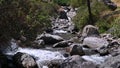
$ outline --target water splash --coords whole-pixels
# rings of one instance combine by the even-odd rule
[[[20,49],[16,52],[20,52],[29,54],[37,58],[39,62],[46,61],[44,60],[48,60],[51,61],[49,60],[60,59],[65,59],[65,57],[59,52],[55,52],[44,50],[37,49],[23,48],[18,48]]]
[[[88,61],[90,61],[96,64],[100,64],[104,62],[109,56],[110,58],[109,54],[108,56],[100,56],[97,54],[95,55],[88,56],[86,55],[87,56],[82,56],[82,58]]]

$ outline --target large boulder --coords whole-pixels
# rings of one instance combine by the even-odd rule
[[[89,61],[86,61],[83,59],[78,55],[73,55],[75,56],[72,56],[68,58],[62,63],[60,67],[63,68],[96,68],[97,66],[93,63]]]
[[[86,37],[83,41],[83,45],[86,45],[91,48],[94,49],[100,48],[106,46],[104,47],[108,46],[109,43],[108,42],[106,39],[95,37]]]
[[[104,63],[103,62],[99,68],[120,68],[120,55],[117,56],[108,58]]]
[[[18,53],[13,56],[13,60],[15,65],[16,65],[17,68],[38,68],[37,64],[34,58],[31,56],[25,53],[18,52]]]
[[[98,30],[98,28],[94,26],[90,25],[86,25],[88,26],[85,26],[82,33],[82,37],[95,36],[95,37],[98,36],[96,37],[100,36]]]
[[[54,44],[58,42],[63,41],[63,38],[57,35],[53,35],[45,33],[46,34],[39,35],[37,38],[37,40],[41,39],[44,40],[45,44]]]

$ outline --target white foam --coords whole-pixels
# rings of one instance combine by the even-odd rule
[[[37,49],[23,48],[18,48],[20,49],[16,52],[19,52],[26,53],[38,58],[39,63],[40,62],[48,60],[48,61],[56,59],[65,59],[65,58],[62,54],[58,52],[54,52],[50,51]]]
[[[42,68],[49,68],[47,66],[43,66]]]
[[[63,34],[67,33],[67,31],[61,30],[54,30],[53,34],[54,33],[56,34],[59,33],[57,34],[61,33]]]
[[[110,56],[102,56],[96,55],[92,55],[90,56],[82,56],[82,58],[88,61],[90,61],[94,63],[99,64],[103,63],[106,59],[107,58]]]

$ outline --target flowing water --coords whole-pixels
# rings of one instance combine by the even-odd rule
[[[12,46],[8,47],[7,52],[4,53],[7,55],[8,55],[12,56],[18,52],[26,53],[34,57],[36,60],[38,64],[39,68],[41,68],[40,64],[45,61],[49,61],[57,59],[59,60],[60,59],[64,59],[62,60],[66,59],[63,55],[60,50],[57,50],[47,47],[44,49],[39,49],[25,48],[18,47],[16,43],[13,41],[11,41],[11,45]],[[72,31],[69,30],[72,30],[74,27],[74,25],[71,20],[76,14],[76,12],[74,11],[69,11],[67,14],[69,18],[69,19],[68,21],[59,19],[60,20],[56,20],[52,22],[54,30],[53,33],[54,34],[60,35],[64,38],[69,39],[74,36],[71,35],[73,34],[67,33]],[[82,56],[82,58],[84,58],[86,60],[91,61],[97,64],[99,64],[103,62],[104,62],[104,60],[109,56],[105,56],[101,57],[97,55],[93,55],[91,56]],[[42,68],[49,68],[46,66],[42,66]],[[58,28],[55,28],[56,27]]]

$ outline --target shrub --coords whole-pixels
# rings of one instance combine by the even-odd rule
[[[40,32],[44,29],[43,28],[49,27],[51,26],[50,21],[51,23],[50,19],[50,16],[53,16],[55,13],[55,9],[57,8],[52,5],[54,4],[46,3],[41,2],[41,0],[0,0],[0,27],[1,31],[0,29],[0,41],[5,40],[3,39],[8,40],[12,37],[16,39],[19,39],[21,35],[25,36],[29,40],[34,40],[38,32]]]
[[[75,16],[73,20],[75,24],[77,27],[77,28],[82,29],[85,25],[89,24],[89,19],[88,8],[86,4],[85,4],[81,6],[80,6],[76,16]],[[98,20],[102,17],[100,17],[101,13],[105,10],[107,10],[107,8],[103,3],[98,1],[99,0],[94,0],[92,1],[91,2],[91,8],[93,20],[93,24],[98,21],[100,21]]]
[[[120,37],[120,17],[119,17],[115,19],[111,25],[113,29],[112,34],[115,36]]]

